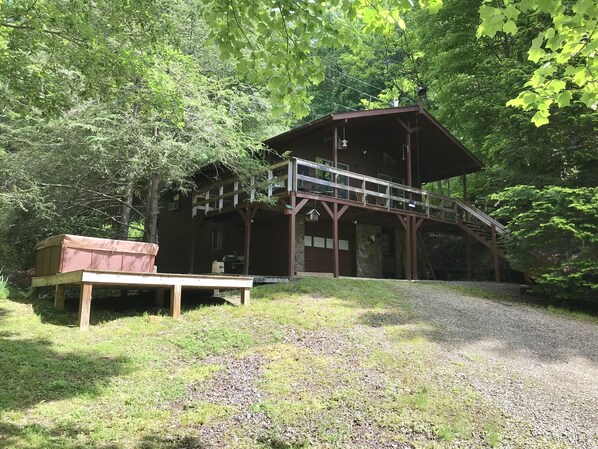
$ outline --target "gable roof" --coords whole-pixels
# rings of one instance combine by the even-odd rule
[[[402,107],[360,111],[333,113],[317,119],[266,140],[265,144],[276,149],[283,149],[284,145],[306,136],[323,132],[328,129],[332,129],[342,123],[357,125],[372,132],[382,132],[388,128],[403,129],[400,122],[407,123],[414,129],[412,145],[416,145],[419,153],[420,161],[421,181],[428,182],[483,170],[484,164],[447,130],[429,113],[419,105],[411,105]]]

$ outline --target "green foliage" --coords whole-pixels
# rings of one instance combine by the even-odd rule
[[[413,8],[411,2],[404,0],[373,3],[367,0],[337,0],[333,2],[318,2],[284,3],[273,1],[259,4],[243,0],[232,2],[221,0],[212,0],[204,7],[204,15],[224,56],[236,58],[238,70],[247,76],[250,81],[265,80],[272,94],[272,101],[278,113],[291,111],[299,118],[308,114],[309,97],[307,87],[318,84],[326,78],[322,56],[317,50],[324,48],[358,48],[364,36],[391,36],[406,27],[404,14]],[[435,14],[442,5],[442,0],[421,0],[420,5]]]
[[[485,36],[492,38],[499,33],[515,35],[519,29],[516,23],[521,23],[520,17],[532,15],[550,18],[533,40],[527,53],[529,58],[537,67],[525,85],[529,88],[507,103],[507,105],[535,111],[532,121],[537,126],[548,125],[552,107],[564,108],[575,102],[582,104],[595,112],[598,108],[598,81],[595,74],[598,70],[596,29],[598,25],[598,3],[594,0],[577,0],[572,2],[536,0],[505,0],[500,7],[491,6],[491,2],[488,0],[479,8],[481,23],[477,30],[478,37]]]
[[[530,186],[517,186],[506,190],[494,196],[499,202],[499,208],[496,212],[496,216],[509,221],[509,232],[506,237],[507,252],[514,267],[527,273],[530,278],[535,281],[537,290],[549,296],[560,298],[595,298],[598,293],[598,188],[585,188],[573,189],[558,187],[548,187],[540,190]]]

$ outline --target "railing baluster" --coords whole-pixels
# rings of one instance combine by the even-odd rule
[[[255,178],[253,175],[250,179],[250,202],[254,202],[255,200],[256,195],[255,186]]]
[[[271,183],[273,176],[273,170],[268,170],[268,174],[267,176],[268,180],[267,195],[269,199],[270,197],[271,199],[273,190],[272,187],[272,181]]]
[[[237,207],[238,205],[238,193],[236,193],[239,189],[239,181],[235,181],[233,185],[233,186],[235,193],[233,197],[233,207]]]

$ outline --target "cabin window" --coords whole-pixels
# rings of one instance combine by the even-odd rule
[[[213,230],[212,231],[212,250],[218,250],[222,249],[222,231],[220,227],[217,228]]]
[[[325,238],[319,237],[315,237],[314,235],[313,240],[313,247],[318,248],[325,248]]]
[[[304,238],[304,243],[305,247],[313,247],[318,248],[333,249],[333,238],[328,238],[313,236],[306,235]],[[349,249],[349,241],[347,240],[339,239],[339,250],[348,251]]]
[[[181,194],[177,193],[171,196],[171,200],[168,205],[168,210],[171,211],[175,211],[179,209],[180,195]]]

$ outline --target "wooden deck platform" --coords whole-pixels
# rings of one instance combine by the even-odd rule
[[[58,310],[64,310],[65,291],[67,287],[80,287],[79,318],[79,326],[81,330],[88,330],[91,307],[92,291],[94,286],[111,287],[132,289],[139,288],[156,288],[156,301],[159,306],[164,306],[164,289],[170,289],[170,315],[177,318],[180,314],[182,288],[205,289],[241,289],[241,305],[248,305],[250,300],[250,289],[253,285],[253,278],[249,277],[217,275],[201,275],[158,273],[134,273],[109,271],[79,270],[57,274],[32,278],[33,296],[37,295],[37,288],[55,286],[56,290],[54,307]]]

